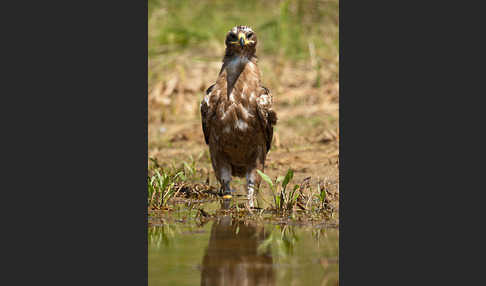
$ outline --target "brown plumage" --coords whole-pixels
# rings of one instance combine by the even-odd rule
[[[272,96],[269,90],[261,84],[255,51],[257,40],[255,33],[247,26],[238,26],[230,30],[226,38],[226,50],[222,67],[215,83],[208,88],[201,105],[202,126],[206,142],[209,146],[214,171],[224,193],[229,193],[231,176],[246,177],[247,183],[248,196],[252,205],[252,198],[254,189],[259,187],[261,179],[256,170],[264,171],[264,163],[273,138],[273,127],[276,123],[277,119],[276,113],[272,110]]]

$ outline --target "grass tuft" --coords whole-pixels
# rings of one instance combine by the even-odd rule
[[[269,186],[272,192],[273,201],[274,205],[273,206],[278,212],[287,211],[291,211],[294,207],[300,194],[297,190],[299,190],[299,185],[295,185],[290,191],[287,191],[287,187],[293,177],[294,172],[289,168],[285,177],[281,176],[277,177],[274,183],[270,178],[270,177],[259,170],[257,170],[258,173],[262,178]]]
[[[174,187],[175,183],[183,179],[183,172],[179,172],[174,175],[164,171],[164,169],[160,169],[161,173],[158,169],[154,170],[154,175],[148,177],[148,203],[150,207],[155,208],[161,208],[166,206],[169,199],[173,197],[176,193],[176,189]]]

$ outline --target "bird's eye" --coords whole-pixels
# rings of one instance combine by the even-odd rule
[[[247,36],[248,40],[249,39],[253,36],[253,34],[251,31]]]
[[[237,36],[235,34],[231,33],[230,35],[229,33],[228,40],[231,41],[236,41],[237,40]]]

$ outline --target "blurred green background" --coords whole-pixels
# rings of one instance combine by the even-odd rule
[[[248,0],[225,1],[219,0],[149,0],[149,43],[148,47],[149,61],[162,57],[169,57],[189,51],[201,60],[214,60],[215,56],[222,59],[225,35],[233,27],[237,25],[249,25],[257,34],[259,42],[257,49],[257,55],[263,58],[278,57],[291,61],[303,61],[313,57],[318,68],[322,61],[337,61],[339,50],[338,38],[339,28],[339,0],[320,1],[316,0],[287,0],[283,1],[275,0],[264,1]],[[149,69],[149,86],[155,80],[161,79],[160,70],[161,66],[169,65],[171,61],[159,61],[157,66],[152,65]]]

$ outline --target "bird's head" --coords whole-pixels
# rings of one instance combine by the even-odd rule
[[[257,39],[256,35],[250,27],[246,26],[236,26],[230,30],[227,35],[225,40],[226,48],[226,54],[234,54],[241,55],[254,56],[256,49]]]

